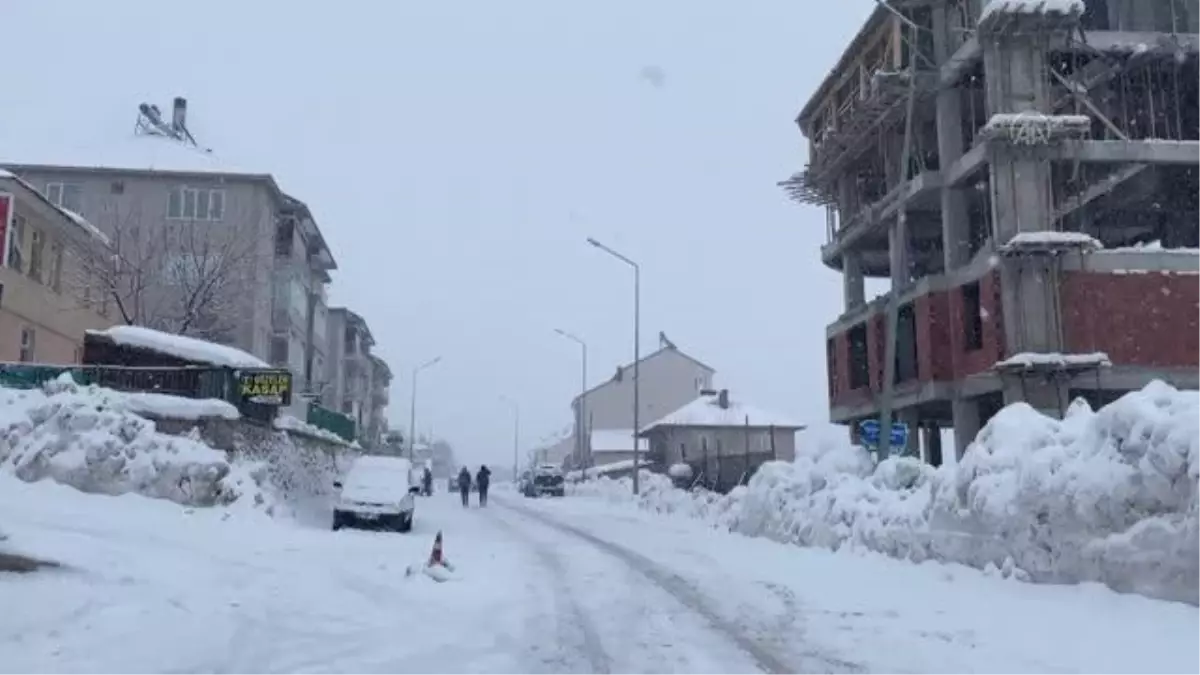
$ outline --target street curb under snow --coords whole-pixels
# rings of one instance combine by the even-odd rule
[[[939,560],[964,564],[1002,575],[1048,583],[1102,582],[1115,590],[1194,604],[1200,603],[1200,530],[1198,526],[1197,482],[1200,477],[1200,394],[1155,382],[1095,412],[1078,400],[1062,421],[1045,417],[1023,403],[1007,406],[986,425],[958,465],[934,468],[910,458],[890,458],[875,467],[866,452],[840,439],[798,447],[796,462],[765,464],[750,482],[727,495],[679,490],[665,477],[643,472],[642,493],[635,503],[645,510],[685,515],[731,531],[804,546],[865,549],[912,561]],[[574,486],[573,493],[632,503],[629,481],[601,479]]]

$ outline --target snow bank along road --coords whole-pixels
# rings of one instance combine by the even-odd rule
[[[326,530],[249,515],[185,509],[164,501],[87,495],[49,483],[27,484],[0,475],[0,526],[10,538],[0,546],[61,561],[65,568],[24,575],[0,574],[0,671],[315,672],[845,672],[1197,672],[1200,624],[1195,608],[1114,593],[1098,586],[1046,587],[993,578],[968,568],[808,550],[706,530],[695,522],[634,512],[591,499],[531,500],[500,494],[490,508],[465,510],[444,493],[420,501],[412,535]],[[439,528],[457,577],[441,584],[421,575],[405,577],[405,568],[423,561]]]

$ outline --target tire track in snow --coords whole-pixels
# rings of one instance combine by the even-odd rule
[[[565,603],[568,616],[572,619],[580,634],[581,647],[583,655],[590,666],[589,672],[606,674],[611,672],[611,660],[604,650],[595,626],[582,610],[570,590],[562,560],[558,555],[541,545],[501,516],[493,514],[493,518],[515,538],[524,541],[536,554],[544,566],[549,570],[554,581],[555,599]],[[560,634],[563,627],[560,620],[559,625]],[[567,639],[559,642],[566,643]]]
[[[723,617],[693,584],[643,555],[531,509],[504,501],[503,506],[543,525],[582,540],[622,562],[666,592],[685,607],[694,612],[753,659],[765,673],[787,673],[800,672],[785,663],[772,651],[744,632],[741,627]],[[842,664],[827,663],[821,671]]]

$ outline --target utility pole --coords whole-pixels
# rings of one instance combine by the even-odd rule
[[[639,478],[641,462],[638,434],[640,427],[639,415],[640,411],[640,380],[639,376],[640,356],[640,266],[633,260],[601,243],[595,239],[588,237],[588,243],[632,267],[634,274],[634,293],[633,310],[634,314],[633,339],[634,343],[633,384],[633,408],[632,421],[633,425],[632,434],[634,467],[632,485],[633,495],[639,494],[640,482]]]
[[[555,329],[555,332],[564,337],[577,343],[581,348],[581,375],[580,394],[578,399],[576,427],[576,456],[580,469],[584,468],[587,443],[584,439],[586,414],[587,372],[588,348],[585,341],[573,334],[561,329]]]
[[[519,475],[519,457],[520,435],[520,411],[519,404],[513,399],[505,395],[501,395],[500,398],[512,406],[514,416],[513,429],[513,455],[512,478],[515,483]]]
[[[438,356],[433,359],[413,368],[411,375],[410,412],[410,422],[408,432],[409,439],[408,446],[408,457],[410,461],[415,461],[415,442],[417,434],[416,429],[416,413],[417,383],[418,375],[421,371],[434,365],[441,361],[442,356]]]

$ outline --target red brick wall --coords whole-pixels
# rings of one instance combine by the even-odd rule
[[[960,288],[951,289],[947,294],[947,312],[949,320],[947,328],[951,353],[952,377],[956,379],[987,371],[998,361],[1005,357],[1003,317],[1000,296],[1000,280],[998,271],[992,271],[980,279],[980,304],[985,313],[982,323],[982,348],[968,351],[965,346],[963,294]]]
[[[1200,349],[1200,286],[1196,276],[1153,272],[1121,275],[1091,272],[1067,272],[1064,277],[1060,292],[1066,349],[1075,353],[1098,351],[1106,352],[1114,364],[1148,366],[1197,366]]]
[[[918,378],[921,382],[950,380],[953,375],[953,354],[950,348],[950,321],[948,295],[943,292],[932,292],[914,299],[914,309],[916,317],[916,336],[918,352]]]
[[[867,321],[868,356],[870,391],[875,392],[881,392],[884,373],[885,351],[886,347],[885,336],[885,318],[881,313],[870,316]]]
[[[986,371],[1005,356],[1003,317],[1000,295],[999,273],[994,270],[980,279],[981,305],[986,314],[983,320],[982,349],[966,351],[963,327],[963,300],[960,288],[942,292],[932,292],[914,299],[919,382],[947,381]],[[884,338],[885,318],[881,312],[866,318],[870,388],[849,389],[849,342],[847,329],[832,339],[835,358],[827,365],[831,400],[836,404],[851,404],[869,400],[871,392],[879,392],[882,388],[886,344]]]

